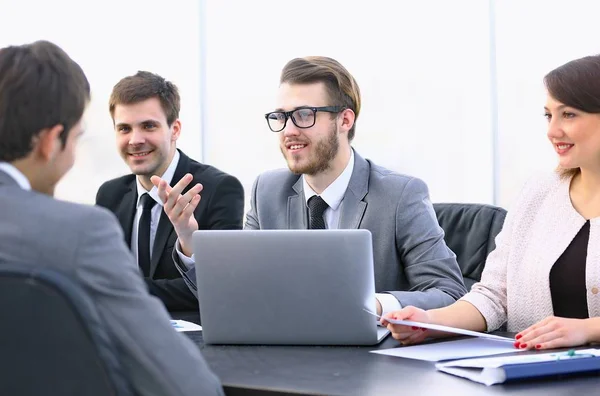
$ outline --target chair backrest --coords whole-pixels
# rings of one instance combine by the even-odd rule
[[[132,395],[131,388],[122,371],[118,356],[92,301],[82,288],[64,274],[51,270],[0,263],[0,371],[2,375],[0,382],[0,395],[39,395],[44,394],[67,395]]]
[[[472,285],[479,281],[488,255],[495,247],[495,238],[502,228],[507,213],[505,209],[491,205],[479,204],[447,203],[435,203],[434,208],[438,221],[445,234],[445,241],[449,248],[456,254],[458,263],[462,273],[467,290],[470,290]]]

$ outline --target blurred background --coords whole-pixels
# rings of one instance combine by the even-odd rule
[[[193,158],[215,166],[238,177],[246,189],[247,201],[253,180],[262,171],[286,166],[278,147],[278,136],[268,130],[263,114],[274,109],[280,70],[290,58],[320,54],[338,59],[355,77],[361,87],[363,104],[353,145],[362,156],[386,167],[422,178],[429,185],[432,202],[467,202],[490,203],[508,208],[526,180],[540,171],[553,170],[556,156],[547,140],[543,109],[545,94],[542,79],[548,71],[572,59],[600,52],[597,30],[600,3],[596,0],[380,0],[305,0],[301,2],[281,0],[123,0],[83,1],[0,0],[0,47],[45,39],[57,43],[84,68],[92,86],[92,102],[86,114],[86,133],[79,146],[76,165],[56,189],[59,198],[92,204],[99,184],[129,171],[116,152],[115,139],[107,103],[112,86],[121,78],[142,69],[157,73],[178,85],[182,98],[181,118],[183,129],[178,147]]]

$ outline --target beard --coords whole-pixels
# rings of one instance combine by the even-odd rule
[[[327,136],[319,141],[315,144],[311,144],[313,150],[309,155],[305,164],[300,163],[300,158],[302,157],[292,154],[288,154],[286,150],[285,145],[281,146],[281,150],[288,164],[290,171],[296,174],[304,174],[312,176],[325,171],[331,167],[331,163],[336,156],[339,150],[339,136],[337,132],[337,127],[334,123],[330,129]]]

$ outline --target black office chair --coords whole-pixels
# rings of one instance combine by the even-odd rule
[[[456,254],[458,263],[462,273],[467,290],[470,290],[472,285],[480,280],[487,256],[495,247],[495,238],[502,228],[507,213],[505,209],[491,205],[477,204],[447,203],[438,203],[433,205],[439,224],[444,231],[446,244]]]
[[[132,395],[130,384],[125,378],[112,341],[108,335],[94,305],[82,288],[66,276],[56,271],[0,263],[0,395],[103,395]]]

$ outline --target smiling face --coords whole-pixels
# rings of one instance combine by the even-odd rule
[[[559,166],[564,169],[585,168],[600,169],[600,114],[587,113],[564,104],[556,100],[548,94],[545,108],[545,115],[548,121],[548,130],[547,135],[559,158]]]
[[[169,127],[165,113],[158,98],[151,98],[140,102],[131,104],[119,104],[115,106],[114,115],[114,121],[117,144],[121,156],[133,173],[139,176],[149,178],[154,175],[162,176],[170,164],[176,149],[176,142],[180,134],[181,125],[179,120],[175,120]]]
[[[340,144],[349,144],[346,136],[340,138],[340,134],[348,133],[345,129],[343,133],[337,125],[338,113],[317,112],[314,125],[309,128],[299,128],[288,118],[285,128],[279,133],[280,141],[280,148],[289,168],[293,173],[300,174],[315,175],[329,170],[339,153]],[[319,107],[335,105],[330,103],[325,87],[323,83],[303,84],[292,84],[284,83],[280,86],[278,98],[278,111],[291,111],[301,107]]]

